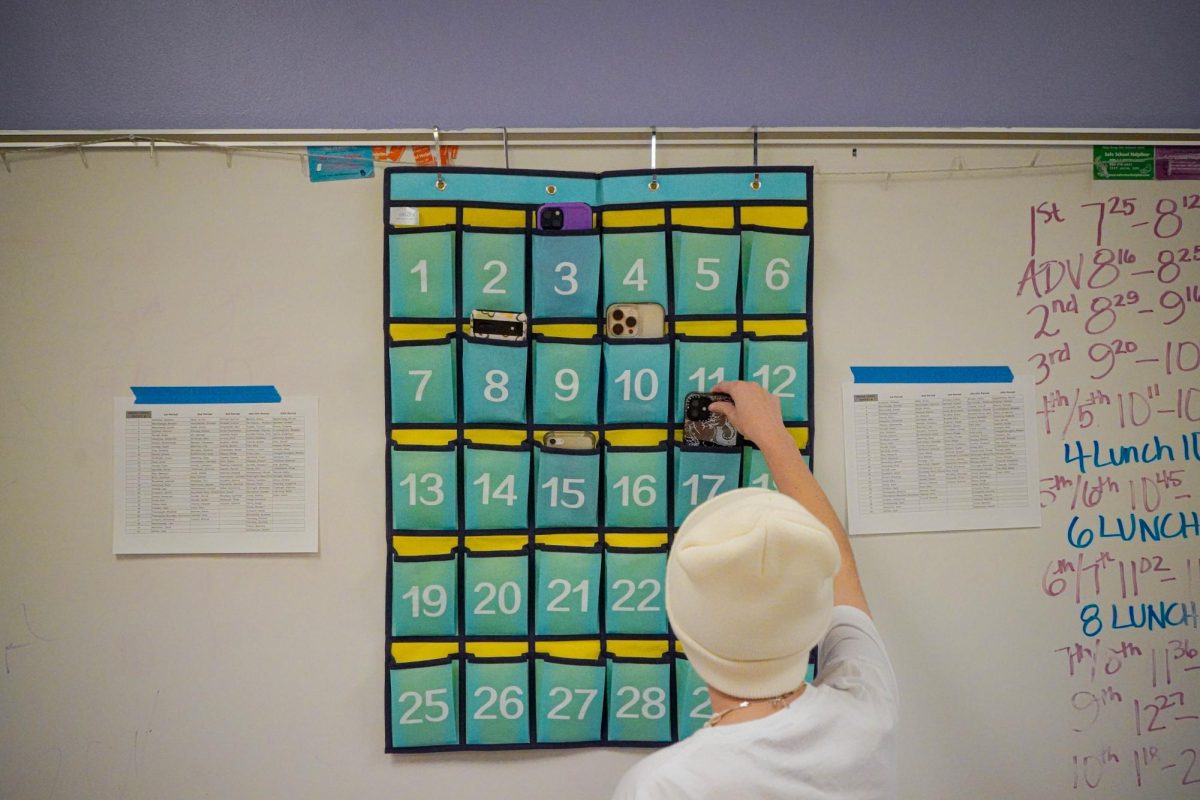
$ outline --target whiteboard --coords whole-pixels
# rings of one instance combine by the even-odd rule
[[[21,160],[0,177],[0,585],[0,631],[6,662],[0,681],[0,781],[6,797],[323,797],[363,796],[604,798],[642,751],[607,751],[384,755],[385,515],[383,408],[381,179],[312,184],[296,158],[173,151],[111,151]],[[1135,445],[1158,437],[1175,445],[1175,461],[1090,471],[1118,485],[1080,518],[1129,515],[1127,483],[1169,468],[1179,483],[1160,507],[1194,514],[1200,502],[1200,464],[1184,459],[1180,437],[1198,429],[1199,402],[1122,429],[1113,404],[1091,406],[1094,427],[1081,431],[1078,401],[1066,412],[1053,392],[1126,396],[1130,413],[1155,382],[1164,397],[1200,384],[1190,348],[1200,348],[1200,307],[1186,300],[1178,323],[1163,324],[1181,305],[1161,294],[1200,284],[1200,262],[1183,263],[1175,283],[1126,276],[1107,286],[1074,290],[1082,311],[1050,314],[1061,335],[1036,337],[1042,305],[1071,294],[1016,294],[1030,257],[1032,229],[1042,234],[1035,261],[1095,256],[1096,202],[1136,198],[1134,215],[1108,214],[1105,247],[1128,249],[1157,272],[1156,204],[1200,192],[1196,183],[1092,182],[1087,148],[1032,151],[1026,147],[777,147],[760,151],[762,164],[815,164],[815,471],[837,508],[845,507],[840,398],[851,365],[1002,364],[1035,378],[1051,359],[1051,375],[1035,395],[1053,397],[1052,430],[1041,439],[1042,478],[1074,478],[1064,466],[1063,444]],[[1200,680],[1187,649],[1200,646],[1194,604],[1200,591],[1200,534],[1148,543],[1107,538],[1078,549],[1067,541],[1069,497],[1044,508],[1042,529],[858,537],[854,543],[867,594],[895,664],[902,694],[899,764],[901,797],[1183,796],[1200,769],[1187,760],[1200,745]],[[287,395],[316,395],[321,405],[321,551],[317,555],[114,557],[111,550],[112,399],[134,385],[265,384]],[[1071,646],[1095,648],[1080,619],[1088,602],[1121,608],[1134,602],[1183,603],[1185,624],[1157,630],[1105,628],[1098,637],[1104,649],[1131,642],[1117,672],[1086,681]],[[513,167],[596,171],[647,167],[646,148],[615,147],[522,150]],[[743,146],[658,148],[660,167],[746,165],[751,154]],[[1054,575],[1062,560],[1091,562],[1109,551],[1100,594],[1075,600],[1075,574]],[[1138,598],[1121,598],[1117,565],[1171,568],[1172,583],[1144,573]],[[1200,245],[1200,210],[1181,209],[1171,248]],[[1108,334],[1084,332],[1093,297],[1106,297],[1118,321]],[[1177,361],[1174,373],[1136,362],[1120,341]],[[503,166],[500,151],[462,149],[459,166]],[[1113,347],[1111,373],[1093,380],[1109,354],[1087,355],[1097,341]],[[1057,202],[1068,222],[1046,223],[1036,207]],[[1184,639],[1169,687],[1162,670]],[[1070,339],[1071,359],[1049,356]]]

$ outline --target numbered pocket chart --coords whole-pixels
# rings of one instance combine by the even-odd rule
[[[812,175],[810,167],[581,173],[451,168],[391,168],[385,178],[384,227],[387,544],[386,748],[390,752],[607,746],[661,746],[691,735],[709,716],[706,692],[669,628],[664,595],[666,561],[673,534],[692,507],[738,486],[774,487],[761,454],[748,441],[724,449],[683,445],[683,398],[728,379],[755,380],[779,397],[788,429],[807,458],[812,437]]]

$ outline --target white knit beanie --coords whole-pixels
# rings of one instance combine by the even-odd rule
[[[748,699],[774,697],[795,689],[804,682],[810,650],[828,631],[833,607],[832,578],[840,566],[840,553],[830,530],[800,503],[783,494],[760,488],[743,488],[721,494],[693,509],[677,532],[667,561],[666,602],[670,623],[695,671],[710,685],[731,696]]]

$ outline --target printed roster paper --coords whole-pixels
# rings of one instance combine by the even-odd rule
[[[268,403],[190,404],[138,404],[131,398],[116,398],[114,405],[114,554],[316,552],[318,548],[318,513],[317,400],[313,396]]]
[[[849,530],[854,534],[1036,527],[1041,524],[1037,477],[1037,441],[1034,429],[1032,383],[1019,377],[1011,383],[928,383],[844,384],[843,409]]]

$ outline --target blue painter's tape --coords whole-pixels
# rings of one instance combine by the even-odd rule
[[[281,403],[281,397],[275,386],[263,385],[258,386],[138,387],[131,387],[135,400],[135,404],[220,404],[243,403]]]
[[[855,383],[1012,383],[1013,375],[1010,368],[1006,366],[907,366],[889,367],[883,366],[871,367],[860,366],[851,368]]]

